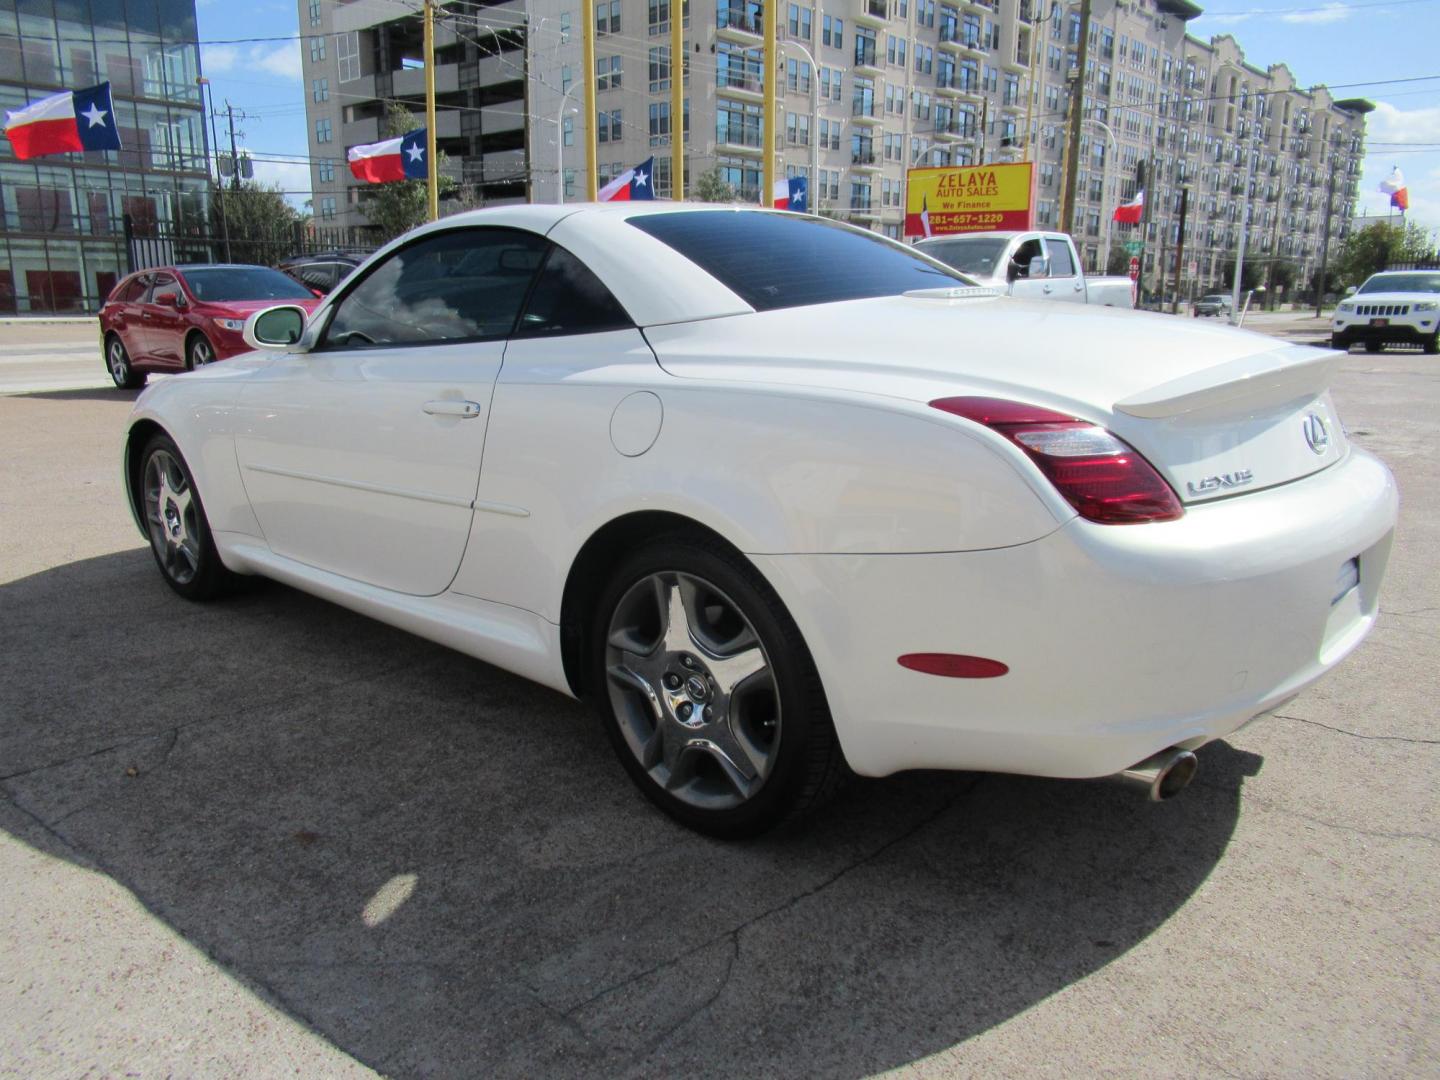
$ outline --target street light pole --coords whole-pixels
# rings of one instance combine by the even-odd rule
[[[781,48],[791,46],[801,51],[807,59],[811,66],[812,121],[810,139],[812,164],[809,183],[811,191],[806,196],[810,203],[810,212],[818,212],[819,206],[814,193],[818,188],[819,152],[819,89],[818,66],[812,53],[807,47],[796,41],[787,39],[779,43]]]
[[[1108,124],[1092,118],[1085,118],[1083,122],[1095,125],[1104,131],[1108,141],[1109,151],[1102,166],[1102,196],[1101,205],[1103,213],[1106,206],[1104,192],[1108,175],[1108,167],[1110,159],[1118,155],[1118,141],[1113,131]],[[1103,241],[1100,273],[1107,273],[1113,227],[1113,215],[1107,219]]]
[[[573,84],[562,96],[556,116],[557,174],[557,204],[563,205],[565,199],[563,164],[563,134],[563,116],[567,102],[578,85]]]

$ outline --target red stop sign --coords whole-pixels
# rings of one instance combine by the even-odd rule
[[[1138,257],[1132,256],[1129,261],[1129,276],[1132,281],[1137,281],[1139,276],[1140,268],[1140,263]]]

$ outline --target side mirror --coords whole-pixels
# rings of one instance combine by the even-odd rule
[[[1043,278],[1049,276],[1048,259],[1044,256],[1035,256],[1030,261],[1028,269],[1028,276],[1032,278]]]
[[[269,308],[253,313],[246,319],[243,331],[243,337],[247,345],[254,349],[272,351],[297,351],[292,347],[301,340],[307,319],[306,311],[297,306],[286,305]]]
[[[164,293],[155,297],[153,302],[160,306],[164,306],[178,309],[181,305],[180,297],[176,294],[172,293]]]
[[[1347,286],[1343,294],[1347,297],[1353,295],[1357,292],[1357,287],[1353,286]]]

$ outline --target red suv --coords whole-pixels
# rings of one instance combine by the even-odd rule
[[[117,387],[129,389],[143,386],[149,373],[171,373],[188,370],[247,351],[242,335],[245,318],[254,311],[285,302],[313,311],[320,301],[314,292],[277,270],[251,265],[187,265],[147,269],[123,279],[112,291],[99,316],[106,365]]]

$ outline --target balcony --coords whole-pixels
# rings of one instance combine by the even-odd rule
[[[763,83],[758,73],[722,69],[717,70],[716,79],[716,88],[732,93],[751,96],[758,101],[763,101]]]
[[[852,195],[850,202],[850,209],[853,216],[873,219],[879,217],[878,209],[872,200],[862,198]]]
[[[857,69],[864,68],[879,70],[876,44],[872,39],[857,39],[854,51],[854,64]]]
[[[852,168],[870,171],[878,171],[883,167],[883,163],[878,160],[874,150],[852,150],[851,155]]]
[[[716,24],[718,30],[738,35],[751,35],[764,37],[764,10],[762,4],[744,4],[738,5],[721,3],[717,8]]]
[[[884,113],[877,109],[874,102],[857,100],[852,103],[852,116],[855,122],[867,124],[884,124]]]
[[[861,24],[884,26],[888,21],[889,14],[887,0],[860,0],[859,10],[856,16],[856,21]]]

